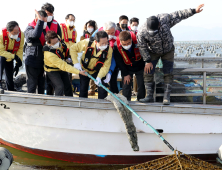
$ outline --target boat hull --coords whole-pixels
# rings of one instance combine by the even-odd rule
[[[139,152],[133,151],[127,138],[125,127],[119,115],[111,103],[101,100],[92,100],[88,101],[70,98],[53,98],[41,96],[32,96],[24,94],[20,96],[10,95],[1,96],[1,103],[4,104],[0,109],[0,117],[1,127],[0,134],[0,142],[11,147],[34,154],[54,159],[79,163],[96,164],[136,164],[159,158],[173,153],[148,127],[144,125],[134,116],[133,120],[137,129]],[[196,106],[190,109],[187,105],[177,105],[166,107],[155,105],[156,106],[132,103],[132,108],[138,112],[144,119],[156,128],[163,130],[163,137],[176,149],[187,154],[193,155],[203,160],[216,162],[217,152],[222,140],[221,129],[222,120],[220,106],[214,109],[201,106]],[[196,113],[190,113],[195,110]]]
[[[126,155],[128,156],[122,155],[112,155],[102,156],[104,155],[99,156],[88,154],[80,154],[70,153],[58,152],[43,150],[35,149],[22,146],[15,144],[10,143],[0,139],[0,143],[22,151],[40,156],[41,156],[58,160],[66,161],[71,162],[89,164],[130,164],[138,164],[142,163],[156,159],[166,156],[167,155],[158,155],[154,154],[148,155],[136,155],[138,156],[132,155]],[[196,156],[195,157],[208,162],[214,163],[216,162],[217,154],[192,154],[192,156]]]

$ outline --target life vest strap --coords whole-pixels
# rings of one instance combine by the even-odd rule
[[[60,59],[64,60],[65,58],[61,51],[57,49],[53,49],[51,48],[47,45],[46,44],[43,48],[43,52],[46,51],[52,52],[53,53],[57,55]],[[46,65],[44,66],[48,69],[60,69],[58,68],[50,67]]]
[[[60,69],[58,68],[50,67],[46,65],[43,65],[48,69]]]
[[[90,39],[85,55],[84,62],[82,59],[82,66],[88,70],[91,71],[99,71],[101,67],[103,67],[105,61],[107,57],[108,53],[109,46],[108,45],[107,49],[105,49],[99,57],[95,57],[93,54],[95,49],[92,47],[91,46],[93,42],[92,40],[94,40],[90,38]],[[90,62],[91,58],[98,58],[98,60],[96,64],[93,69],[89,69],[88,66]],[[106,57],[103,57],[104,56]]]

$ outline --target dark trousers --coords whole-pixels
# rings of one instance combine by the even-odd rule
[[[36,93],[36,89],[38,88],[38,94],[44,94],[45,84],[44,68],[36,68],[26,65],[27,82],[28,92],[29,93]]]
[[[13,68],[14,70],[13,61],[15,60],[13,60],[9,62],[7,62],[5,57],[0,57],[0,81],[2,81],[3,71],[5,71],[5,78],[7,90],[12,91],[14,91],[14,87],[13,74]]]
[[[153,82],[154,80],[154,74],[157,62],[161,58],[163,65],[164,81],[167,84],[171,84],[173,80],[173,71],[174,59],[174,55],[175,47],[173,46],[171,50],[167,53],[163,54],[158,54],[150,53],[151,59],[152,65],[153,63],[153,68],[149,74],[145,73],[144,79],[145,77],[145,82]]]
[[[119,90],[117,85],[117,81],[119,70],[120,69],[115,69],[113,73],[112,74],[110,81],[110,91],[117,94],[119,93]]]
[[[137,75],[136,76],[138,88],[137,98],[138,102],[139,100],[145,98],[145,94],[144,77],[144,69],[141,70],[137,72],[129,72],[130,75],[132,79],[131,80],[129,84],[124,84],[124,76],[122,76],[122,93],[127,99],[129,101],[131,100],[132,90],[131,88],[133,80],[133,74]]]
[[[47,95],[53,95],[54,93],[54,88],[52,83],[50,79],[46,73],[46,85]]]
[[[84,76],[80,74],[79,77],[80,75],[80,93],[79,97],[89,98],[88,97],[88,91],[90,78],[86,76]],[[98,99],[103,99],[107,97],[107,93],[102,87],[98,87]],[[97,77],[98,73],[98,72],[95,73],[91,75],[91,76],[95,78]],[[101,79],[102,84],[105,86],[107,86],[107,84],[102,81],[106,78],[105,77]]]
[[[64,93],[65,95],[66,96],[72,96],[73,98],[73,93],[69,77],[68,73],[63,71],[52,71],[50,72],[46,72],[46,73],[48,77],[51,81],[55,91],[55,96],[63,96]]]

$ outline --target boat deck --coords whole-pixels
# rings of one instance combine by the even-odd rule
[[[112,103],[106,100],[98,99],[84,98],[74,97],[56,96],[42,95],[25,93],[17,92],[5,91],[5,94],[0,94],[0,105],[2,102],[17,103],[25,104],[42,105],[50,106],[67,107],[80,108],[93,109],[98,108],[102,110],[104,109],[109,110],[115,110],[115,108]],[[161,103],[141,103],[137,101],[132,101],[131,100],[130,105],[136,112],[141,112],[148,111],[146,112],[166,113],[170,113],[193,114],[198,114],[211,115],[213,114],[222,116],[222,105],[218,105],[196,104],[190,104],[176,103],[172,103],[168,106]]]

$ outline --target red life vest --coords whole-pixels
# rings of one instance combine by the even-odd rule
[[[85,37],[86,39],[90,37],[89,36],[88,34],[85,34]]]
[[[3,37],[3,45],[5,46],[5,50],[8,51],[9,38],[7,33],[7,29],[5,28],[2,29]],[[18,40],[20,41],[15,40],[13,49],[11,53],[14,54],[19,50],[21,39],[21,32],[19,27],[20,34],[19,32]]]
[[[116,40],[117,39],[112,39],[110,40],[109,41],[109,45],[113,48],[115,44]],[[120,31],[118,30],[115,31],[115,36],[118,37],[120,33]],[[102,27],[97,31],[102,31],[103,29],[103,27]]]
[[[51,22],[50,30],[55,32],[56,34],[58,30],[58,22],[55,20],[53,20],[52,24]]]
[[[135,32],[130,28],[132,27],[128,26],[129,30]],[[138,31],[136,29],[135,34],[136,36],[138,32]]]
[[[43,31],[39,39],[42,45],[43,47],[45,43],[45,37]],[[35,19],[33,22],[29,23],[29,26],[32,26],[34,29],[36,26],[36,24]],[[45,31],[46,29],[46,34],[49,30],[48,26],[47,25]]]
[[[68,32],[66,25],[63,23],[59,25],[61,25],[62,26],[64,38],[65,42],[69,43]],[[71,41],[75,43],[75,39],[76,35],[75,32],[76,34],[75,28],[72,33],[72,40]]]
[[[132,63],[131,61],[127,55],[125,51],[123,51],[122,46],[120,42],[119,38],[118,36],[116,40],[117,42],[117,46],[118,50],[122,57],[126,65],[131,65],[132,67]],[[139,48],[137,46],[137,41],[136,36],[131,30],[130,33],[131,35],[132,41],[135,45],[134,51],[135,57],[135,61],[139,61],[141,59],[141,55],[139,51]]]

